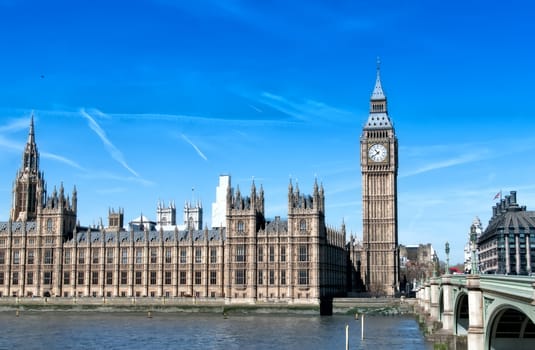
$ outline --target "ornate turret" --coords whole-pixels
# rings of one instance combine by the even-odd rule
[[[39,227],[46,228],[46,233],[48,234],[61,236],[65,239],[72,235],[76,225],[77,197],[77,192],[75,187],[72,196],[72,201],[65,193],[63,183],[59,186],[59,194],[55,187],[52,195],[47,197],[46,184],[44,180],[44,174],[39,171],[39,154],[35,140],[34,119],[32,114],[30,121],[29,133],[22,157],[21,167],[17,173],[13,188],[13,202],[10,217],[12,221],[36,221]]]
[[[46,191],[42,173],[39,172],[39,155],[35,141],[33,114],[31,117],[28,137],[22,157],[21,167],[17,173],[13,188],[13,199],[11,213],[10,217],[12,221],[35,221],[40,207],[43,204]]]

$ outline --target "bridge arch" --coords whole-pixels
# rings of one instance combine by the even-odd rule
[[[511,305],[504,304],[495,309],[488,319],[489,321],[485,337],[488,345],[487,349],[498,350],[504,349],[527,350],[535,348],[535,323],[530,317],[520,309]]]
[[[469,327],[469,307],[468,294],[465,292],[460,292],[457,296],[454,311],[454,334],[459,335],[467,335]]]

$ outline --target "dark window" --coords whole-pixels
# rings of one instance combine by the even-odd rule
[[[258,256],[257,258],[258,262],[263,262],[263,247],[258,247]]]
[[[17,272],[13,272],[12,275],[12,284],[14,285],[18,285],[19,281],[19,273]]]
[[[245,283],[245,270],[241,269],[235,271],[235,284],[242,285],[246,284]]]
[[[166,285],[170,285],[172,282],[172,275],[171,271],[165,271],[165,283]]]
[[[213,285],[217,284],[217,271],[212,271],[214,270],[210,271],[210,284]]]
[[[92,274],[92,284],[94,285],[98,285],[99,281],[99,275],[98,271],[93,271]]]
[[[78,263],[80,264],[84,264],[85,262],[85,251],[84,249],[80,249],[78,252]]]
[[[274,262],[275,260],[275,248],[274,246],[270,246],[269,249],[269,260],[270,262]]]
[[[210,248],[210,263],[217,263],[217,248]]]
[[[309,284],[308,275],[308,270],[298,270],[298,284],[301,285],[307,285]]]
[[[0,272],[0,285],[3,285],[4,283],[4,272]]]
[[[29,250],[27,256],[27,264],[29,265],[33,265],[35,260],[34,257],[34,252],[33,250]]]
[[[53,264],[53,250],[51,249],[45,249],[44,256],[44,264]]]
[[[308,249],[307,245],[300,245],[299,248],[299,261],[308,261]]]
[[[236,248],[236,261],[239,262],[244,262],[246,261],[245,246],[246,245],[237,245]]]
[[[180,283],[181,285],[185,285],[187,281],[186,271],[180,271]]]
[[[280,260],[281,262],[285,262],[286,260],[286,247],[281,247],[280,250]]]
[[[106,261],[107,264],[113,264],[114,254],[113,248],[107,248],[106,253],[107,254]]]
[[[33,272],[27,272],[26,284],[29,285],[33,285]]]
[[[112,285],[113,283],[113,272],[109,271],[107,271],[106,274],[106,284],[108,285]]]
[[[135,284],[137,285],[141,285],[142,283],[142,272],[140,271],[136,271],[135,274]]]
[[[200,247],[196,247],[195,250],[195,263],[201,263],[202,261],[202,249]]]
[[[63,277],[63,284],[65,285],[69,285],[70,283],[70,272],[64,272]]]
[[[94,264],[98,264],[99,262],[99,249],[95,248],[92,251],[92,263]]]
[[[13,253],[13,264],[20,264],[20,252],[18,250],[14,250]]]
[[[50,271],[45,271],[43,274],[43,284],[48,285],[52,284],[52,272]]]
[[[271,285],[275,284],[275,271],[273,270],[269,270],[269,284]]]
[[[127,272],[125,271],[121,271],[120,278],[120,284],[122,285],[126,285],[128,281],[127,274]]]
[[[143,262],[143,248],[137,248],[135,251],[135,263],[138,264],[142,264]]]
[[[155,271],[150,271],[150,283],[151,285],[155,285],[157,282],[157,272]]]
[[[151,248],[150,253],[150,263],[157,263],[157,249],[155,248]]]
[[[128,264],[128,248],[122,248],[121,253],[121,264],[124,264],[122,265]]]
[[[281,270],[280,273],[280,284],[282,285],[286,285],[286,270]]]
[[[83,285],[84,283],[84,272],[80,271],[78,272],[78,276],[77,280],[78,278],[77,284],[79,285]]]
[[[202,275],[200,271],[195,271],[195,283],[196,285],[200,285],[201,283]]]
[[[0,264],[5,264],[5,250],[0,250]]]
[[[263,270],[258,270],[258,285],[262,285],[263,283]]]

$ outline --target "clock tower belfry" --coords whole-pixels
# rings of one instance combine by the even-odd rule
[[[394,295],[399,288],[399,264],[398,241],[397,208],[398,143],[393,124],[389,117],[387,109],[387,100],[381,85],[379,60],[378,60],[376,81],[370,101],[370,109],[368,118],[364,127],[360,142],[360,155],[362,178],[363,246],[361,260],[361,276],[367,291],[377,295]]]

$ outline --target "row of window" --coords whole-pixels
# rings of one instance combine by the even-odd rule
[[[44,244],[51,245],[55,243],[55,239],[56,238],[47,236],[43,240]],[[12,241],[12,244],[16,246],[16,245],[20,245],[24,240],[18,237],[14,237]],[[35,239],[35,237],[28,238],[27,243],[29,245],[35,245]],[[6,246],[6,242],[7,242],[6,238],[0,238],[0,246]]]
[[[236,245],[235,260],[237,262],[246,262],[246,245],[242,244],[240,245]],[[309,261],[309,256],[308,245],[298,245],[298,261],[303,262]],[[268,249],[268,262],[275,262],[275,247],[271,245]],[[258,247],[257,262],[264,262],[264,251],[263,247]],[[286,262],[286,247],[282,246],[280,248],[280,253],[279,257],[281,262]]]
[[[44,249],[44,264],[53,264],[54,260],[53,249]],[[135,251],[135,263],[139,264],[143,263],[143,252],[144,248],[137,248]],[[26,254],[26,264],[31,265],[35,263],[35,254],[34,250],[28,250]],[[92,250],[91,261],[94,264],[98,264],[100,260],[100,249],[96,248]],[[12,255],[12,264],[21,264],[21,254],[20,250],[13,250]],[[78,251],[78,264],[85,264],[86,260],[86,249],[80,248]],[[158,248],[150,248],[150,263],[158,263]],[[106,249],[106,263],[111,264],[114,262],[114,248]],[[164,263],[172,263],[172,248],[166,248],[164,254]],[[122,264],[128,264],[128,248],[122,248],[120,257]],[[195,263],[202,263],[202,248],[198,247],[194,252]],[[64,253],[64,264],[72,264],[71,249],[66,249]],[[210,248],[210,263],[217,263],[217,248]],[[187,263],[187,252],[185,248],[181,248],[179,253],[180,255],[180,263]],[[0,250],[0,265],[6,264],[6,254],[5,250]]]
[[[246,285],[246,269],[239,269],[234,272],[234,277],[235,284],[240,285]],[[309,285],[309,271],[306,269],[301,269],[297,271],[298,282],[299,285]],[[267,270],[267,283],[270,285],[275,285],[276,276],[275,270]],[[279,281],[280,285],[286,285],[286,270],[279,270]],[[264,285],[264,270],[258,270],[257,283],[259,285]]]
[[[298,246],[298,261],[305,262],[309,260],[309,255],[308,246],[303,244]],[[235,258],[237,262],[246,262],[246,245],[236,245],[236,251]],[[54,259],[53,249],[44,249],[44,264],[54,264]],[[143,264],[144,248],[135,248],[135,264]],[[86,248],[79,248],[77,260],[78,264],[86,264]],[[100,248],[94,248],[91,255],[91,263],[96,264],[100,263]],[[203,248],[197,246],[194,251],[194,263],[202,263],[202,254]],[[105,260],[107,264],[113,264],[114,260],[114,248],[106,249],[106,255]],[[21,254],[20,250],[12,250],[12,264],[21,264]],[[150,263],[158,263],[158,248],[151,248],[149,256]],[[35,263],[35,250],[28,250],[26,255],[26,264],[31,265]],[[122,248],[120,256],[121,264],[128,264],[128,260],[129,248]],[[183,264],[187,263],[187,249],[182,247],[179,251],[179,262]],[[164,263],[172,263],[172,248],[166,248],[164,252]],[[275,246],[268,247],[268,262],[275,262]],[[66,249],[64,253],[64,264],[72,264],[71,249]],[[217,248],[210,248],[210,263],[217,263]],[[264,262],[264,251],[263,247],[258,247],[257,262]],[[286,262],[286,246],[280,247],[280,262]],[[5,254],[5,250],[0,250],[0,265],[5,264],[6,260]]]
[[[43,284],[48,285],[52,284],[52,271],[45,271],[43,274]],[[71,272],[67,271],[63,273],[63,285],[70,285],[73,281],[71,277]],[[84,285],[85,281],[85,272],[79,271],[76,276],[76,283],[79,285]],[[94,270],[91,274],[91,285],[99,285],[99,272]],[[120,285],[128,285],[128,273],[125,271],[120,271]],[[157,284],[157,271],[149,271],[149,284],[153,285]],[[172,284],[172,271],[164,271],[164,284],[168,285]],[[105,285],[113,285],[113,272],[107,271],[105,274]],[[194,284],[198,285],[202,284],[202,272],[198,271],[194,271]],[[217,271],[209,271],[209,283],[213,285],[217,284]],[[142,271],[135,271],[134,281],[135,285],[142,285]],[[27,272],[25,285],[34,285],[34,272]],[[186,271],[179,271],[179,284],[185,285],[187,282],[187,278]],[[12,285],[18,285],[20,279],[19,272],[12,272]],[[5,284],[5,273],[0,270],[0,285]]]
[[[241,221],[238,221],[236,225],[236,229],[238,233],[243,233],[245,230],[245,225],[244,221],[240,220]],[[302,232],[307,230],[307,223],[305,219],[301,219],[299,223],[299,230],[302,231]]]
[[[301,269],[297,271],[298,285],[309,285],[309,271],[306,269]],[[239,269],[235,271],[235,284],[242,285],[246,284],[246,269]],[[52,284],[52,271],[43,271],[43,284],[48,285]],[[63,285],[70,285],[73,281],[70,270],[63,272]],[[86,274],[84,271],[78,271],[76,275],[76,283],[84,286]],[[113,271],[105,271],[105,285],[114,285]],[[275,270],[267,270],[267,282],[270,286],[275,284]],[[134,285],[142,285],[143,281],[142,275],[142,271],[135,271],[134,280]],[[209,271],[209,285],[217,285],[217,271],[212,271]],[[149,285],[157,285],[157,271],[149,271]],[[172,271],[164,271],[164,285],[172,285]],[[202,271],[194,271],[194,285],[202,285]],[[94,270],[91,274],[91,285],[99,285],[99,272]],[[120,271],[120,285],[128,285],[128,272]],[[179,284],[183,285],[187,284],[187,271],[179,271]],[[25,285],[34,285],[34,272],[27,272]],[[19,272],[15,271],[12,274],[12,285],[18,285],[20,279]],[[279,271],[280,285],[286,285],[286,270]],[[264,270],[258,270],[258,285],[264,285]],[[0,285],[5,284],[5,273],[0,270]]]

